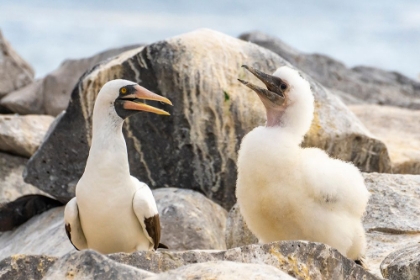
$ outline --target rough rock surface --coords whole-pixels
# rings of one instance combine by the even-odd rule
[[[1,97],[10,92],[20,88],[32,82],[34,77],[34,72],[30,65],[20,57],[6,40],[0,30],[0,97]]]
[[[390,106],[370,105],[353,105],[349,107],[370,131],[387,146],[391,161],[393,173],[408,174],[420,174],[420,110],[412,110]]]
[[[259,242],[257,237],[250,231],[245,222],[242,215],[241,216],[240,210],[238,204],[235,204],[229,212],[227,219],[225,235],[225,240],[227,249],[243,246],[251,244],[256,244]]]
[[[131,254],[123,254],[121,253],[109,255],[111,259],[149,271],[159,273],[193,263],[200,263],[212,261],[230,261],[244,263],[250,263],[267,264],[279,269],[298,279],[311,279],[315,280],[322,279],[378,279],[350,260],[344,257],[337,251],[323,244],[300,241],[286,241],[260,245],[250,245],[236,248],[225,251],[202,251],[198,250],[181,252],[166,251],[151,253],[153,252],[138,252]]]
[[[226,249],[224,237],[227,213],[225,209],[210,200],[200,193],[190,190],[171,188],[154,189],[153,192],[158,208],[162,227],[161,243],[165,244],[172,250],[214,249]]]
[[[381,271],[384,277],[385,278],[391,280],[413,280],[420,279],[420,244],[415,244],[401,249],[394,252],[387,256],[381,264]]]
[[[384,258],[390,253],[409,244],[415,244],[420,242],[420,176],[410,175],[391,175],[393,174],[364,173],[365,182],[371,194],[366,213],[363,221],[367,237],[367,264],[371,272],[380,277],[379,265]],[[226,238],[227,248],[231,248],[237,244],[243,245],[256,243],[257,239],[247,227],[236,205],[228,214],[228,224],[226,232]]]
[[[53,117],[44,115],[29,115],[25,116],[11,115],[0,115],[0,151],[8,152],[11,153],[29,158],[38,148],[42,142],[47,131],[54,119]]]
[[[348,68],[342,63],[325,55],[317,54],[305,54],[287,45],[279,39],[260,32],[243,33],[240,38],[246,41],[249,41],[266,48],[280,55],[292,64],[305,72],[326,87],[336,89],[353,96],[368,103],[383,104],[405,107],[413,109],[420,109],[420,82],[411,79],[399,73],[386,71],[377,68],[358,66],[360,67]],[[352,103],[351,99],[344,99]]]
[[[60,208],[55,208],[34,217],[24,224],[14,230],[0,233],[0,260],[15,254],[29,254],[38,255],[61,256],[75,250],[67,238],[64,228],[64,207],[58,207]]]
[[[34,280],[42,279],[46,274],[51,265],[56,261],[57,257],[44,256],[34,255],[36,256],[26,255],[13,255],[0,261],[0,280],[29,280],[27,279]]]
[[[70,59],[66,60],[54,71],[50,73],[44,78],[35,82],[24,89],[10,93],[1,100],[0,104],[13,111],[20,114],[46,114],[56,116],[68,106],[71,94],[79,79],[85,72],[93,67],[100,62],[115,56],[123,52],[141,46],[139,45],[123,47],[108,50],[87,58],[79,59]]]
[[[71,279],[95,279],[99,280],[106,279],[112,280],[125,279],[143,279],[155,275],[154,273],[139,269],[113,261],[105,256],[93,250],[85,250],[83,251],[69,253],[58,260],[52,265],[43,279],[48,280]]]
[[[33,186],[24,182],[22,175],[27,159],[22,157],[0,152],[0,204],[6,203],[14,200],[23,195],[28,194],[42,194],[45,193]]]
[[[255,279],[280,280],[292,280],[297,278],[292,277],[278,269],[266,264],[247,264],[225,261],[218,261],[216,262],[209,262],[194,264],[183,266],[177,269],[173,270],[147,278],[149,280],[162,280],[185,279],[207,279],[230,280]]]
[[[25,180],[35,185],[63,201],[69,200],[74,194],[74,187],[83,172],[91,137],[91,118],[94,101],[98,91],[105,82],[114,78],[124,78],[138,82],[147,88],[171,99],[175,107],[165,109],[170,111],[171,117],[164,117],[151,114],[137,114],[125,122],[124,131],[127,138],[131,173],[153,188],[175,186],[199,191],[228,209],[235,203],[236,159],[240,141],[249,130],[265,123],[265,111],[257,96],[238,82],[237,78],[256,79],[239,66],[248,64],[268,73],[287,63],[282,58],[267,50],[211,30],[198,30],[125,53],[95,68],[82,79],[73,93],[69,107],[55,128],[29,163]],[[338,98],[334,96],[309,77],[303,74],[310,82],[316,98],[315,118],[311,129],[305,140],[305,145],[321,147],[336,157],[352,161],[363,170],[384,172],[390,168],[389,159],[386,148],[383,143],[371,137],[366,129]]]

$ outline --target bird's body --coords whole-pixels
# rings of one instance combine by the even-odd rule
[[[266,127],[257,127],[243,138],[238,157],[238,176],[236,193],[240,210],[250,230],[264,243],[280,240],[306,240],[325,243],[335,248],[348,257],[355,260],[363,258],[365,248],[365,235],[361,220],[367,204],[368,195],[363,178],[357,168],[351,164],[330,157],[322,150],[315,148],[301,148],[300,144],[304,135],[309,129],[313,116],[313,96],[308,83],[292,68],[282,67],[273,74],[287,83],[288,89],[284,91],[284,103],[280,106],[273,106],[264,99],[265,104],[268,112]]]
[[[148,186],[130,175],[126,144],[122,132],[124,114],[133,114],[115,107],[118,102],[125,103],[130,102],[130,106],[140,106],[139,103],[131,105],[133,98],[128,99],[120,98],[117,102],[111,92],[135,83],[122,80],[116,80],[114,87],[105,86],[98,95],[93,114],[93,131],[92,142],[85,170],[76,187],[76,197],[71,200],[66,207],[65,214],[66,230],[71,241],[77,249],[84,249],[89,248],[104,253],[125,252],[129,253],[139,250],[150,250],[159,246],[160,230],[159,216],[154,198]],[[156,99],[155,100],[167,101],[164,97]],[[101,94],[105,87],[109,93],[105,92]],[[157,113],[162,113],[157,108]],[[143,109],[130,109],[134,110],[145,110]]]

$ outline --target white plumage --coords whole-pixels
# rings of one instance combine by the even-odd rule
[[[76,196],[67,205],[65,211],[65,221],[67,234],[75,247],[80,250],[88,248],[97,250],[102,253],[131,252],[138,250],[148,250],[159,247],[160,227],[159,217],[155,201],[151,191],[148,186],[130,175],[126,144],[122,132],[123,119],[141,110],[155,113],[169,115],[166,112],[140,102],[139,99],[147,99],[159,101],[171,104],[169,100],[153,93],[133,82],[125,80],[114,80],[105,84],[100,91],[96,100],[93,113],[93,125],[92,142],[85,170],[76,187]]]
[[[365,234],[361,221],[362,216],[365,211],[369,195],[360,172],[353,164],[331,158],[321,149],[300,147],[303,137],[310,127],[314,111],[314,98],[308,82],[302,78],[297,71],[286,66],[281,67],[271,76],[245,66],[249,70],[267,85],[268,91],[245,81],[241,81],[256,92],[266,107],[267,115],[267,126],[255,128],[244,137],[240,147],[238,159],[238,176],[236,193],[241,212],[250,230],[264,243],[280,240],[306,240],[325,243],[337,249],[349,258],[355,260],[362,260],[366,248]]]

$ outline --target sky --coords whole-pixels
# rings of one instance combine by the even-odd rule
[[[140,43],[150,43],[200,28],[210,28],[235,37],[245,32],[258,30],[277,37],[302,52],[326,54],[345,63],[349,67],[360,65],[371,66],[400,72],[412,78],[418,78],[420,71],[420,1],[414,0],[370,0],[336,1],[330,0],[278,1],[224,1],[220,0],[204,1],[173,1],[89,0],[57,1],[35,0],[0,0],[0,29],[5,37],[20,55],[34,67],[37,77],[41,77],[58,67],[62,61],[68,58],[79,58],[86,57],[110,48]]]

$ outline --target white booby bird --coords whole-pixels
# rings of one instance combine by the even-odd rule
[[[69,201],[65,209],[65,229],[70,240],[77,249],[93,249],[105,254],[117,252],[133,252],[139,250],[149,250],[158,248],[160,237],[160,222],[155,200],[149,187],[130,175],[126,144],[122,132],[122,127],[124,119],[140,111],[144,111],[164,115],[169,115],[169,113],[140,102],[141,99],[158,101],[172,105],[168,99],[152,92],[131,81],[118,79],[106,83],[99,92],[93,109],[92,142],[84,172],[76,187],[76,197]]]
[[[240,210],[249,228],[259,239],[263,243],[281,240],[305,240],[324,243],[333,247],[349,258],[361,264],[366,245],[365,234],[361,219],[365,211],[369,195],[360,172],[353,164],[331,158],[323,151],[317,148],[303,148],[299,146],[306,132],[310,129],[314,111],[314,98],[308,82],[295,70],[286,66],[278,68],[272,76],[244,65],[244,67],[264,83],[267,89],[263,88],[242,80],[240,81],[257,93],[265,107],[267,116],[266,127],[256,127],[243,138],[238,155],[238,174],[236,194]]]

